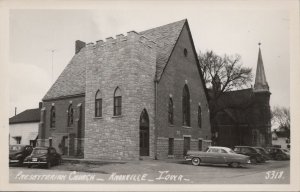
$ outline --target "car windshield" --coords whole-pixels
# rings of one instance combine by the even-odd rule
[[[18,146],[14,145],[9,147],[9,151],[14,152],[21,151],[23,147],[24,146]]]
[[[34,149],[32,153],[32,154],[37,155],[47,154],[48,150],[46,149]]]

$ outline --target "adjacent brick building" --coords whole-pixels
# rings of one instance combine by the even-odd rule
[[[187,20],[177,22],[144,31],[138,33],[134,31],[128,32],[126,36],[117,34],[116,38],[108,37],[105,41],[99,40],[95,44],[76,41],[75,54],[65,69],[44,97],[39,128],[39,145],[52,145],[61,151],[64,155],[73,156],[81,156],[85,158],[114,159],[167,158],[182,158],[188,149],[197,150],[205,149],[210,143],[211,135],[207,94],[189,27]]]
[[[217,113],[212,125],[213,140],[214,145],[218,145],[232,147],[236,145],[259,146],[263,146],[263,147],[272,145],[271,130],[271,125],[270,96],[269,86],[267,82],[262,57],[261,50],[259,47],[257,66],[254,87],[252,88],[234,91],[226,92],[218,99],[217,104],[220,112]]]

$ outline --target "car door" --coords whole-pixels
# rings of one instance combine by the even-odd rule
[[[219,149],[215,148],[210,148],[207,152],[207,157],[206,159],[207,163],[218,164],[222,162],[223,160],[222,161]]]

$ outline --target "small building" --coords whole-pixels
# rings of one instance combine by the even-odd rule
[[[126,36],[122,34],[102,40],[87,44],[81,41],[75,41],[75,54],[70,62],[44,97],[39,132],[39,145],[52,145],[60,150],[66,156],[83,156],[90,159],[121,159],[125,160],[147,158],[182,158],[189,149],[196,150],[204,149],[211,144],[211,135],[207,94],[187,19],[140,32],[130,31]]]
[[[35,147],[38,135],[38,131],[40,119],[40,108],[36,108],[34,109],[29,109],[22,112],[10,118],[9,119],[9,144],[14,144],[31,145]]]
[[[272,133],[272,146],[278,147],[284,149],[290,149],[290,136],[289,131],[285,130],[273,130]]]
[[[261,51],[261,48],[259,47],[255,80],[254,87],[246,89],[226,92],[220,96],[216,103],[218,113],[213,121],[212,127],[213,141],[214,145],[233,147],[237,145],[258,146],[272,146],[271,131],[271,125],[270,96],[269,86],[267,82],[263,62]]]

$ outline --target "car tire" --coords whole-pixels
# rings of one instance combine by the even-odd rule
[[[194,157],[196,158],[192,158],[192,164],[195,166],[199,166],[201,162],[200,158],[198,158]]]
[[[283,157],[281,155],[277,155],[279,156],[276,156],[276,160],[283,160]]]
[[[33,166],[29,164],[29,165],[26,166],[29,168],[31,168]]]
[[[62,163],[62,158],[59,158],[58,161],[58,165],[61,165]]]
[[[254,157],[250,158],[251,165],[252,164],[257,164],[257,159]]]
[[[236,168],[240,167],[240,163],[234,162],[232,163],[230,163],[230,167]]]
[[[51,168],[51,162],[49,160],[46,165],[46,168],[49,169]]]

